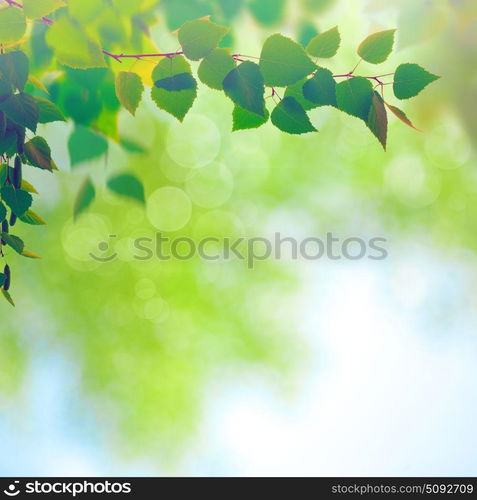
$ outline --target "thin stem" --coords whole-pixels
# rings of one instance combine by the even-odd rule
[[[102,53],[116,60],[117,62],[122,63],[122,62],[119,58],[119,57],[104,50],[102,50]]]
[[[274,102],[276,103],[275,97],[277,97],[279,100],[280,101],[282,100],[281,96],[280,96],[274,87],[270,87],[272,91],[271,97]]]
[[[363,76],[355,75],[350,72],[351,73],[339,75],[333,75],[333,78],[363,78],[376,81],[378,85],[388,85],[393,83],[394,82],[386,83],[383,82],[379,79],[381,78],[394,75],[394,73],[384,74],[386,75],[370,76]]]
[[[378,75],[375,77],[380,78],[381,78],[389,76],[391,76],[395,75],[394,71],[393,73],[384,74],[382,75]]]
[[[356,65],[350,73],[351,75],[354,74],[354,73],[357,69],[361,63],[362,61],[362,59],[360,59]]]
[[[261,58],[259,57],[246,55],[240,54],[234,54],[231,56],[235,59],[236,58],[244,58],[260,60]]]
[[[353,78],[357,77],[351,74],[353,73],[347,73],[349,74],[333,75],[333,78]]]
[[[177,55],[183,55],[182,51],[163,53],[139,54],[113,54],[107,51],[103,50],[102,52],[106,55],[112,58],[118,62],[122,63],[121,59],[135,59],[139,60],[145,58],[149,58],[164,57],[171,58]]]

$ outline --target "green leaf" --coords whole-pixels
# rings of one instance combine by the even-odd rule
[[[0,287],[3,287],[6,277],[7,276],[3,273],[0,273]]]
[[[382,97],[375,91],[373,96],[367,124],[370,129],[380,142],[386,151],[388,127],[388,121],[386,109]]]
[[[6,45],[14,44],[22,39],[25,34],[27,28],[25,15],[22,9],[13,6],[9,6],[4,8],[0,9],[0,43]]]
[[[386,61],[393,49],[396,29],[388,30],[375,33],[366,38],[360,45],[358,49],[358,53],[362,59],[369,63],[375,64],[379,64]]]
[[[23,91],[29,75],[29,60],[25,53],[21,51],[15,51],[0,55],[0,71],[8,82],[20,91]]]
[[[26,128],[15,124],[11,121],[11,126],[16,136],[15,155],[18,151],[18,149],[22,150],[25,143],[27,130],[26,129]],[[14,155],[9,155],[12,156]]]
[[[51,13],[57,9],[67,4],[61,0],[23,0],[23,5],[26,17],[30,19],[39,19]]]
[[[46,34],[46,43],[55,51],[57,59],[61,63],[74,68],[84,69],[98,67],[107,67],[101,47],[95,42],[89,39],[83,30],[73,20],[66,17],[62,17],[50,26]]]
[[[404,112],[400,109],[385,102],[385,104],[388,108],[397,118],[410,127],[417,131],[422,131],[415,127],[411,121]]]
[[[21,190],[16,190],[12,185],[6,185],[1,188],[0,193],[3,200],[17,217],[21,217],[31,206],[33,200],[31,195],[25,191]]]
[[[3,111],[0,111],[0,142],[4,139],[7,132],[8,125],[8,119]]]
[[[171,31],[175,30],[181,27],[186,21],[190,21],[213,14],[209,3],[202,0],[161,0],[161,6],[164,10],[168,25]]]
[[[131,174],[123,174],[111,178],[108,180],[107,185],[109,189],[118,195],[133,199],[143,204],[145,203],[144,187],[142,183],[138,178]]]
[[[2,288],[2,293],[6,300],[14,307],[15,307],[15,304],[8,291],[7,291]]]
[[[306,48],[307,52],[314,57],[325,58],[330,58],[336,55],[341,43],[341,37],[337,26],[314,37],[310,42]]]
[[[68,4],[69,12],[71,16],[79,21],[84,24],[93,22],[100,14],[104,6],[103,2],[98,2],[98,0],[68,0]]]
[[[47,123],[59,121],[66,121],[65,117],[59,108],[52,102],[47,99],[40,97],[35,97],[35,99],[39,109],[39,123]]]
[[[202,60],[198,70],[198,76],[201,81],[212,89],[223,90],[223,81],[229,72],[233,70],[236,66],[236,62],[232,57],[227,49],[221,48],[217,48],[210,53],[207,57]]]
[[[20,93],[9,96],[6,100],[0,103],[0,110],[4,112],[11,120],[22,127],[26,127],[33,132],[36,132],[36,128],[39,120],[39,109],[36,100],[28,94],[22,92]]]
[[[124,15],[130,16],[134,14],[138,14],[142,10],[144,10],[141,5],[145,2],[142,0],[111,0],[116,10],[118,10],[122,14],[126,14]]]
[[[240,12],[244,4],[244,0],[218,0],[217,2],[222,16],[228,20],[234,19]]]
[[[251,112],[264,117],[265,115],[265,101],[264,96],[265,90],[263,77],[257,64],[248,61],[241,64],[230,72],[225,78],[223,82],[223,87],[226,94],[235,104]]]
[[[36,136],[25,144],[24,149],[24,153],[28,163],[31,165],[41,169],[48,170],[54,170],[54,165],[51,156],[51,150],[48,144],[45,139],[39,136]]]
[[[301,23],[297,37],[298,42],[305,48],[319,33],[314,23],[309,21],[305,21]]]
[[[76,198],[74,206],[74,217],[75,219],[89,207],[94,200],[96,193],[95,188],[90,178],[87,178],[81,187]]]
[[[337,107],[336,88],[337,86],[335,80],[331,71],[324,68],[319,68],[313,77],[303,85],[303,94],[305,98],[316,106],[324,106],[328,105]]]
[[[7,118],[4,112],[2,111],[0,111],[0,141],[2,141],[5,137],[5,135],[7,131]],[[0,98],[1,100],[1,96]]]
[[[115,83],[116,95],[121,104],[134,116],[141,100],[144,89],[142,81],[138,74],[131,72],[120,72],[116,77]]]
[[[281,130],[290,134],[296,134],[298,135],[310,132],[317,132],[316,128],[311,123],[308,116],[303,108],[295,98],[291,97],[286,97],[278,104],[272,113],[271,118],[273,124]]]
[[[284,97],[294,97],[302,106],[305,110],[309,110],[313,109],[317,106],[307,99],[305,97],[303,92],[305,83],[309,80],[303,79],[289,86],[288,86],[285,92]]]
[[[2,240],[16,252],[20,254],[24,251],[24,243],[19,237],[9,234],[11,233],[2,232],[1,235]]]
[[[146,147],[131,139],[127,138],[120,138],[120,145],[127,151],[131,153],[137,153],[142,154],[147,152],[148,151],[147,147]]]
[[[265,26],[270,26],[278,23],[283,17],[285,12],[286,0],[250,0],[248,6],[252,14],[259,23]]]
[[[4,185],[6,181],[7,177],[9,173],[9,168],[11,171],[11,167],[10,167],[6,164],[0,164],[0,187]]]
[[[198,19],[184,24],[180,29],[178,34],[179,42],[182,47],[184,53],[187,58],[196,61],[202,59],[213,51],[217,47],[219,43],[229,31],[229,28],[221,26],[205,19]]]
[[[229,33],[223,38],[218,47],[221,48],[231,49],[235,44],[235,35],[233,31],[229,31]]]
[[[439,79],[440,77],[433,74],[416,64],[403,64],[398,67],[394,76],[394,93],[397,98],[403,100],[417,96],[421,91],[431,83]]]
[[[90,125],[101,116],[102,111],[105,115],[106,111],[98,91],[95,89],[90,89],[83,84],[74,82],[70,78],[63,81],[56,82],[52,88],[53,96],[61,106],[67,117],[71,117],[76,124],[85,125]],[[97,69],[91,69],[87,70],[81,70],[85,77],[89,76],[93,82],[95,80],[94,73]],[[103,82],[98,80],[97,86],[101,87]],[[54,95],[59,92],[58,98]]]
[[[18,218],[25,223],[31,225],[45,225],[47,224],[45,220],[38,214],[32,210],[28,209],[22,216]]]
[[[195,101],[197,94],[196,88],[177,91],[173,92],[154,86],[151,93],[152,98],[158,107],[166,111],[176,117],[179,121],[183,120]],[[155,68],[152,75],[153,80],[157,81],[161,80],[185,73],[191,73],[191,69],[189,64],[185,58],[181,56],[175,56],[171,59],[165,57]]]
[[[32,259],[41,259],[41,257],[31,252],[24,250],[21,255],[24,257]]]
[[[12,130],[7,130],[4,137],[0,141],[0,154],[5,154],[9,156],[13,156],[17,151],[17,147],[16,143],[17,139],[16,133]]]
[[[7,211],[4,205],[0,201],[0,223],[4,221],[7,215]]]
[[[239,106],[235,106],[233,113],[233,131],[257,128],[261,126],[267,122],[270,115],[267,109],[265,109],[265,116],[261,116],[251,112]]]
[[[155,87],[166,90],[170,92],[177,92],[185,90],[197,90],[197,82],[193,77],[191,73],[183,73],[159,80],[155,82]]]
[[[24,179],[22,179],[21,189],[24,191],[25,191],[32,194],[39,194],[39,193],[32,184],[27,181]]]
[[[313,14],[322,13],[336,2],[336,0],[303,0],[302,2],[305,8],[308,12]]]
[[[367,122],[372,102],[373,94],[373,86],[369,80],[361,77],[354,78],[351,78],[341,83],[336,86],[337,102],[339,109],[351,115],[362,119]]]
[[[275,34],[268,38],[263,47],[260,60],[260,68],[264,78],[265,85],[272,86],[285,87],[297,82],[310,74],[316,69],[315,65],[307,55],[302,46],[290,39],[280,34]]]
[[[76,126],[68,141],[68,149],[70,157],[71,165],[73,167],[84,162],[86,162],[102,156],[108,151],[108,141],[102,136],[85,127],[80,126]]]
[[[2,73],[0,73],[0,100],[4,98],[8,95],[12,94],[14,90],[12,84],[9,83]]]
[[[46,94],[50,94],[47,88],[43,82],[38,78],[35,76],[31,74],[29,74],[27,79],[28,83],[39,90],[40,90]]]

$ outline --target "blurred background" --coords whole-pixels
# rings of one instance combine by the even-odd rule
[[[23,229],[32,250],[44,259],[21,264],[15,282],[16,309],[1,303],[0,356],[0,474],[11,476],[151,475],[476,476],[477,364],[477,174],[476,167],[477,107],[477,7],[474,0],[314,0],[270,2],[251,0],[252,8],[239,13],[233,23],[234,50],[257,56],[266,37],[277,31],[301,40],[339,24],[343,39],[341,50],[328,67],[346,74],[357,62],[356,47],[370,32],[398,27],[397,49],[376,74],[392,72],[400,63],[415,62],[443,78],[402,107],[422,134],[391,117],[389,146],[386,154],[360,121],[325,107],[310,112],[319,134],[289,137],[268,125],[253,131],[230,132],[232,104],[205,86],[183,125],[155,107],[148,95],[134,118],[121,113],[119,129],[123,139],[136,146],[129,154],[111,142],[107,157],[71,166],[66,143],[72,127],[61,123],[42,126],[61,172],[52,176],[37,170],[28,176],[42,194],[37,208],[50,224],[44,229]],[[263,261],[250,271],[243,262],[133,260],[130,242],[141,236],[153,236],[156,230],[150,216],[160,210],[166,213],[171,236],[249,236],[325,237],[329,231],[339,237],[386,238],[389,255],[385,261]],[[112,173],[130,169],[144,181],[148,203],[146,208],[101,191],[89,212],[73,223],[72,204],[82,178],[89,173],[100,187]],[[177,50],[175,11],[151,30],[154,41],[163,51]],[[114,234],[112,248],[120,257],[107,265],[92,261],[88,254]],[[359,74],[376,73],[376,67],[361,65]],[[386,88],[389,103],[401,105]]]

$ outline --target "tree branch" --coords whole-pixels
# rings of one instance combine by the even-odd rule
[[[180,51],[165,53],[135,54],[114,54],[102,49],[103,54],[113,59],[117,62],[122,63],[122,59],[137,59],[163,57],[171,58],[178,55],[183,55],[184,53]],[[394,75],[394,73],[389,73],[389,74],[374,76],[362,76],[362,78],[376,81],[379,86],[387,85],[380,80],[381,78]],[[354,69],[350,73],[339,75],[333,75],[333,78],[355,78],[359,76],[354,74],[354,72],[361,62],[361,59]],[[232,57],[239,62],[244,62],[243,58],[260,60],[260,58],[255,56],[250,56],[239,54],[233,54]],[[23,5],[13,0],[4,0],[8,5],[23,9]],[[42,21],[50,25],[55,22],[51,19],[43,16]]]

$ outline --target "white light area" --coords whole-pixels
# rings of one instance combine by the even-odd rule
[[[389,271],[376,264],[356,265],[327,263],[307,267],[308,285],[302,294],[303,326],[312,353],[310,361],[302,374],[303,389],[297,399],[285,402],[270,392],[270,388],[252,377],[236,382],[226,380],[221,390],[214,386],[211,408],[207,416],[207,430],[186,463],[187,473],[198,475],[273,475],[350,476],[475,475],[477,470],[475,459],[477,408],[477,396],[474,389],[477,377],[475,324],[468,323],[465,331],[448,331],[445,338],[432,331],[422,331],[419,314],[409,311],[407,302],[402,303],[401,291],[390,295]],[[437,262],[431,262],[421,269],[420,282],[412,300],[423,300],[434,285],[433,275],[452,272]],[[409,273],[408,289],[413,290],[415,272],[409,264],[401,263],[392,274]]]
[[[183,123],[174,123],[170,126],[166,141],[166,148],[169,155],[174,161],[183,167],[190,168],[201,168],[213,162],[219,154],[222,140],[220,132],[214,122],[205,116],[197,114],[190,114],[185,118]],[[184,137],[187,137],[187,146],[184,145]]]
[[[184,227],[189,221],[192,211],[192,204],[188,195],[180,189],[172,186],[168,186],[160,188],[150,195],[147,201],[147,216],[152,225],[158,229],[164,231],[176,231]]]
[[[477,342],[474,305],[469,293],[473,278],[468,270],[475,267],[472,256],[444,257],[421,242],[405,250],[395,248],[387,262],[338,262],[296,263],[297,270],[303,278],[303,285],[289,306],[292,312],[302,317],[295,341],[307,349],[306,358],[302,361],[298,382],[274,378],[284,389],[272,387],[266,372],[245,367],[239,372],[229,366],[203,391],[207,396],[202,430],[181,464],[175,471],[176,475],[247,476],[260,475],[283,476],[471,476],[477,475],[476,446],[477,396],[475,392]],[[160,473],[155,457],[145,454],[136,461],[123,460],[118,451],[108,447],[109,440],[101,423],[95,420],[81,391],[81,374],[68,357],[54,346],[38,341],[32,350],[35,354],[21,397],[0,412],[0,439],[3,451],[0,457],[0,472],[4,475],[106,475],[156,475]],[[446,315],[454,319],[443,328],[431,312],[443,302]]]
[[[68,149],[68,140],[73,131],[73,124],[68,122],[53,122],[46,124],[39,124],[37,134],[38,135],[46,138],[52,151],[52,157],[60,171],[70,171],[70,157]],[[52,176],[46,176],[45,187],[49,188]],[[35,169],[29,169],[34,173]],[[45,174],[49,174],[49,172],[41,172]],[[55,199],[54,203],[57,203]],[[48,190],[44,192],[49,192]]]
[[[445,121],[441,122],[432,129],[426,138],[425,147],[427,157],[433,162],[436,167],[443,169],[453,169],[461,167],[468,162],[472,162],[472,143],[462,126],[454,116],[448,116]]]
[[[226,203],[230,198],[233,192],[234,180],[233,176],[226,166],[220,163],[212,163],[198,170],[193,170],[186,180],[186,191],[195,205],[205,208],[216,208]]]
[[[90,253],[103,257],[98,248],[98,244],[104,241],[108,234],[112,233],[109,219],[99,214],[88,213],[76,222],[72,217],[65,225],[61,236],[63,248],[66,254],[75,260],[91,263],[91,258]]]
[[[405,153],[397,157],[388,164],[386,168],[384,177],[386,189],[404,204],[413,207],[422,207],[430,205],[437,199],[441,190],[441,178],[426,166],[418,155]]]
[[[425,301],[428,291],[428,282],[420,266],[416,263],[405,263],[398,266],[397,272],[394,273],[392,281],[392,287],[395,294],[398,299],[409,308],[413,308],[421,306],[425,306]]]
[[[136,461],[124,461],[111,455],[111,450],[105,446],[105,436],[100,433],[105,431],[88,415],[85,401],[81,399],[81,372],[71,360],[72,356],[59,351],[56,346],[48,345],[38,342],[35,349],[35,358],[30,365],[28,373],[24,382],[22,394],[7,406],[2,405],[0,416],[0,441],[2,445],[2,452],[0,456],[0,475],[5,476],[21,477],[30,476],[82,477],[101,476],[154,475],[158,473],[157,468],[148,462]]]

